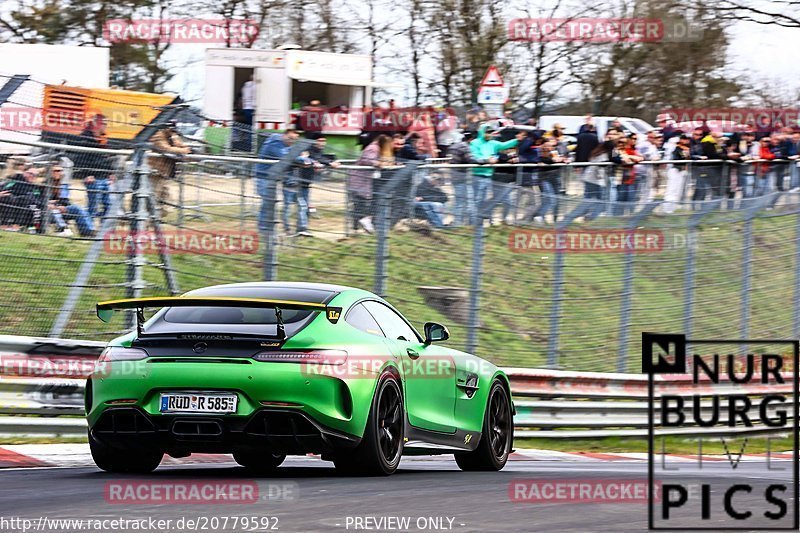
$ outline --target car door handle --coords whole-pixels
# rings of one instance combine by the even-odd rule
[[[408,356],[412,359],[417,359],[420,355],[418,352],[408,347],[406,351]]]

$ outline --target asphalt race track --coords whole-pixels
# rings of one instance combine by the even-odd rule
[[[111,476],[93,467],[15,468],[0,470],[0,516],[38,519],[43,515],[51,519],[82,518],[171,519],[209,517],[277,517],[269,525],[279,531],[370,531],[382,530],[423,531],[570,531],[583,532],[644,531],[647,526],[646,503],[522,503],[510,501],[509,486],[516,479],[646,481],[646,461],[576,461],[515,459],[501,473],[462,473],[450,458],[405,458],[398,472],[390,478],[358,478],[337,476],[330,463],[314,458],[289,458],[275,476],[254,478],[233,463],[189,465],[165,465],[149,476]],[[257,481],[260,491],[266,494],[270,485],[292,487],[292,497],[278,500],[236,505],[108,503],[106,493],[108,482],[212,482],[219,480]],[[790,469],[765,476],[762,466],[743,462],[735,472],[737,481],[745,479],[755,487],[777,479],[790,479]],[[729,477],[732,471],[728,462],[711,462],[704,465],[704,479]],[[195,524],[195,529],[173,527],[164,531],[206,530],[234,531],[230,523],[226,530],[220,522],[216,528]],[[742,495],[737,500],[742,507],[752,503],[758,509],[764,508],[761,497]],[[406,529],[392,522],[377,522],[382,517],[408,517],[411,525]],[[22,531],[6,526],[2,531]]]

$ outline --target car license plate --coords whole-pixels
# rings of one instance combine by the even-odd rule
[[[238,398],[237,394],[217,394],[195,393],[165,393],[161,395],[161,402],[160,411],[163,413],[235,413],[237,408]]]

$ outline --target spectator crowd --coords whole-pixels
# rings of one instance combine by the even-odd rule
[[[311,196],[313,185],[335,170],[345,177],[351,228],[374,233],[379,200],[385,198],[390,227],[404,220],[418,220],[435,229],[473,224],[480,220],[505,223],[554,223],[559,218],[559,208],[567,191],[587,199],[582,219],[631,214],[639,204],[660,200],[662,213],[673,213],[681,203],[690,199],[692,208],[707,200],[719,200],[731,209],[742,199],[762,196],[772,191],[800,190],[800,129],[775,125],[767,129],[751,127],[728,135],[702,124],[683,130],[666,115],[657,116],[658,127],[645,133],[627,130],[619,121],[613,121],[601,137],[590,114],[577,132],[567,132],[560,123],[545,131],[532,118],[518,124],[510,111],[495,119],[479,108],[467,112],[462,121],[452,110],[426,108],[415,113],[397,110],[391,119],[385,111],[367,110],[369,125],[357,136],[362,148],[357,159],[345,167],[328,148],[328,141],[321,129],[290,126],[283,132],[269,135],[257,150],[260,159],[283,160],[302,134],[310,142],[279,175],[271,176],[272,163],[255,164],[255,188],[263,203],[257,220],[260,231],[268,228],[268,187],[272,178],[278,180],[277,198],[281,204],[280,220],[286,234],[310,237],[309,224],[315,212]],[[10,157],[0,175],[0,228],[44,233],[49,226],[59,235],[93,237],[102,218],[109,216],[113,191],[121,166],[117,158],[100,151],[67,151],[41,166],[28,157]],[[170,198],[169,184],[176,176],[176,162],[191,152],[171,123],[165,123],[151,136],[148,163],[153,204],[162,216],[176,203]],[[89,119],[80,135],[70,144],[93,149],[106,147],[106,118],[98,113]],[[85,204],[70,199],[72,181],[84,184]],[[415,172],[399,172],[406,164],[412,162],[429,163]],[[298,118],[296,126],[312,123]]]

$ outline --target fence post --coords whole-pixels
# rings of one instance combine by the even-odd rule
[[[178,183],[178,202],[177,225],[178,228],[183,229],[185,213],[184,215],[185,203],[185,170],[188,163],[180,162],[175,163],[179,166],[180,172],[176,172],[175,177]]]
[[[550,329],[547,352],[547,368],[556,369],[560,368],[559,361],[559,340],[561,304],[563,300],[564,272],[564,249],[556,247],[555,254],[555,260],[553,268],[553,276],[550,321]],[[581,202],[576,208],[566,214],[560,222],[556,220],[554,226],[556,233],[564,232],[575,219],[584,215],[586,210],[585,202]]]
[[[700,202],[700,211],[691,215],[689,219],[687,230],[688,235],[686,240],[687,250],[686,266],[684,276],[684,291],[683,332],[687,337],[691,337],[691,333],[693,313],[694,284],[696,251],[696,243],[697,227],[701,219],[710,212],[715,204],[714,202]]]
[[[54,158],[52,147],[47,150],[47,167],[45,177],[45,182],[44,193],[46,197],[41,210],[40,231],[42,234],[46,234],[49,225],[50,213],[50,202],[53,197],[53,186],[52,171],[54,164],[53,160]],[[57,198],[60,198],[60,191],[58,191]]]
[[[239,173],[240,189],[240,222],[239,229],[242,234],[244,229],[246,214],[246,200],[247,188],[246,186],[247,182],[246,180],[249,176],[249,172],[246,172],[246,166],[243,166]]]
[[[277,232],[278,225],[277,198],[277,182],[286,174],[292,171],[293,162],[313,143],[308,139],[300,139],[293,144],[286,156],[276,163],[270,163],[264,177],[259,178],[256,170],[257,180],[266,180],[264,189],[260,188],[264,193],[261,198],[265,208],[264,212],[266,227],[262,229],[264,245],[263,276],[264,281],[275,281],[277,277],[278,260],[277,255],[277,245],[278,241]],[[259,213],[259,224],[261,222]]]
[[[794,288],[793,297],[793,321],[792,338],[796,339],[800,338],[800,210],[795,215],[796,219],[795,240]]]
[[[753,217],[748,213],[745,219],[743,235],[742,279],[741,314],[741,339],[747,339],[749,331],[749,310],[750,298],[749,294],[752,262],[752,243]]]
[[[78,271],[61,308],[48,334],[49,337],[61,337],[69,322],[72,313],[78,303],[95,265],[102,251],[107,233],[113,230],[117,223],[117,219],[125,216],[124,205],[124,196],[132,180],[131,174],[135,172],[134,168],[137,163],[143,160],[145,150],[138,147],[132,157],[134,162],[124,174],[122,180],[117,180],[112,186],[109,192],[111,196],[109,209],[102,221],[98,232]]]
[[[385,298],[386,291],[387,274],[387,263],[389,259],[388,242],[388,230],[390,222],[390,214],[389,203],[390,193],[382,188],[376,193],[375,198],[377,202],[375,231],[376,245],[376,257],[374,287],[373,293]]]
[[[472,252],[472,258],[469,307],[466,351],[470,353],[475,353],[479,345],[478,330],[480,326],[480,297],[482,277],[482,262],[485,251],[484,242],[484,219],[482,215],[478,214],[474,230]],[[471,182],[467,186],[472,187]]]
[[[388,243],[388,238],[391,227],[391,202],[395,194],[406,195],[411,194],[411,190],[407,191],[402,189],[398,190],[398,186],[406,181],[411,184],[413,191],[413,180],[420,163],[410,161],[403,167],[389,172],[389,178],[380,183],[380,187],[372,196],[377,199],[378,206],[375,226],[376,234],[376,258],[374,288],[373,292],[383,297],[387,290],[389,250]],[[408,205],[409,212],[413,212],[413,202],[409,200]],[[373,181],[373,191],[376,185]]]
[[[630,323],[631,307],[633,292],[633,284],[634,278],[633,274],[634,258],[635,251],[630,248],[625,251],[623,275],[623,285],[619,332],[619,345],[617,367],[617,372],[621,373],[626,371],[626,364],[628,345]],[[634,232],[641,223],[661,202],[652,202],[643,206],[643,209],[633,216],[631,218],[628,228],[629,232]]]
[[[126,298],[136,298],[140,297],[145,286],[143,271],[146,260],[139,244],[139,233],[146,230],[148,215],[147,209],[148,183],[148,176],[149,170],[145,158],[139,158],[134,169],[133,193],[131,200],[131,213],[129,226],[131,246],[128,251],[126,282]],[[135,314],[128,311],[125,315],[125,328],[132,328],[135,323]]]

